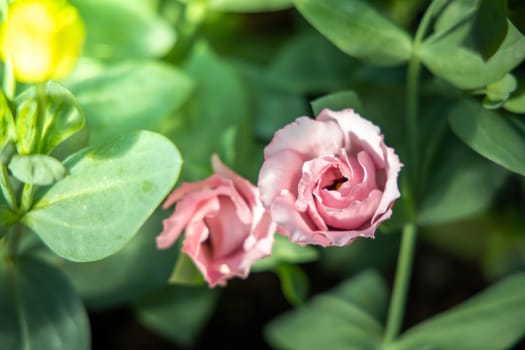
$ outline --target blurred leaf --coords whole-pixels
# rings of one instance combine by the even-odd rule
[[[0,349],[38,349],[47,350],[67,348],[72,349],[90,349],[90,332],[87,314],[80,300],[66,280],[59,271],[42,262],[30,257],[23,257],[12,260],[1,255],[0,264],[0,309],[2,313],[0,320]]]
[[[115,0],[71,0],[72,4],[77,7],[86,25],[87,38],[84,49],[84,54],[90,56],[104,59],[115,60],[150,57],[159,57],[166,54],[171,48],[175,41],[175,34],[172,28],[148,6],[139,1]]]
[[[525,122],[512,116],[498,114],[494,111],[486,110],[474,101],[465,100],[456,105],[449,116],[449,122],[451,127],[458,137],[470,147],[481,155],[511,171],[518,173],[525,176],[525,154],[523,151],[525,148]]]
[[[179,254],[173,270],[169,278],[169,284],[191,285],[196,286],[204,284],[204,278],[191,259],[188,255],[183,253]]]
[[[509,18],[522,34],[525,34],[525,3],[521,0],[508,0]]]
[[[506,101],[503,106],[508,111],[519,114],[525,114],[525,79],[518,79],[518,86],[516,90],[512,95],[511,98]]]
[[[143,299],[135,305],[135,313],[139,321],[148,328],[158,333],[176,344],[184,347],[188,347],[194,344],[199,334],[206,324],[216,305],[219,295],[218,290],[205,287],[197,287],[177,286],[175,287],[168,287]]]
[[[525,38],[509,21],[506,35],[498,50],[486,61],[477,53],[468,46],[472,41],[472,28],[475,18],[474,14],[478,1],[474,0],[459,0],[450,2],[436,22],[434,33],[424,41],[419,51],[420,58],[426,66],[435,74],[443,78],[462,89],[472,89],[479,88],[499,79],[519,64],[525,57]]]
[[[143,131],[119,137],[109,143],[78,152],[63,162],[71,174],[54,185],[37,200],[31,211],[26,214],[22,220],[24,224],[31,228],[55,253],[67,259],[75,261],[92,261],[101,259],[114,253],[120,249],[129,241],[158,205],[176,182],[182,163],[179,152],[173,144],[160,135],[151,132]]]
[[[485,108],[492,109],[498,108],[505,103],[505,102],[509,97],[517,88],[517,81],[515,77],[511,74],[506,74],[504,77],[497,81],[487,85],[486,90],[486,96],[483,101],[483,105]]]
[[[297,117],[308,114],[306,99],[302,96],[294,92],[287,91],[282,87],[275,80],[270,77],[268,72],[254,65],[242,64],[237,63],[236,67],[245,81],[245,86],[250,95],[250,106],[252,110],[250,114],[255,122],[255,130],[256,136],[264,140],[270,140],[276,131],[295,120]],[[258,164],[262,164],[262,152],[260,152],[261,158]]]
[[[356,93],[353,91],[342,91],[321,97],[316,99],[311,102],[311,106],[315,116],[318,116],[323,109],[328,108],[332,110],[337,111],[344,109],[352,109],[359,114],[363,112],[360,100]]]
[[[250,1],[242,0],[209,0],[209,8],[217,11],[238,12],[255,12],[272,11],[284,9],[292,6],[292,0],[248,0]]]
[[[332,292],[321,294],[302,306],[275,319],[265,329],[265,338],[274,348],[285,349],[369,349],[379,349],[381,345],[382,331],[382,326],[370,313],[374,314],[378,308],[386,307],[387,295],[386,289],[380,277],[374,272],[368,271],[346,281]]]
[[[311,262],[316,260],[319,255],[318,251],[312,246],[301,246],[291,242],[288,238],[276,233],[271,255],[256,262],[251,271],[263,271],[276,269],[281,263],[292,263],[294,264]]]
[[[490,227],[492,233],[488,236],[487,245],[487,250],[483,256],[482,264],[485,275],[492,279],[500,278],[514,272],[523,271],[525,267],[525,216],[523,210],[519,208],[513,208],[506,211],[494,213],[491,217]]]
[[[392,350],[419,349],[427,348],[475,350],[482,349],[508,349],[525,334],[525,308],[525,294],[522,289],[525,284],[525,273],[520,273],[506,278],[458,306],[419,324],[405,333],[388,348]]]
[[[185,159],[182,178],[186,180],[193,180],[202,179],[210,174],[210,160],[211,154],[216,153],[229,164],[232,168],[237,169],[236,164],[244,155],[248,160],[253,160],[249,142],[252,142],[251,125],[247,125],[250,116],[248,112],[247,99],[242,83],[233,68],[216,56],[206,44],[202,43],[196,45],[191,56],[184,66],[184,70],[196,83],[194,93],[184,106],[170,121],[171,125],[165,124],[165,133],[175,140]],[[206,140],[202,142],[196,148],[196,140]],[[230,161],[231,157],[235,159],[234,165]]]
[[[158,210],[146,222],[135,236],[128,242],[124,248],[114,255],[95,262],[75,263],[60,258],[44,247],[40,251],[48,261],[62,270],[71,282],[90,310],[104,309],[129,302],[139,297],[165,286],[178,254],[179,247],[175,246],[166,251],[158,251],[155,242],[155,237],[161,231],[161,220],[165,215]]]
[[[507,0],[481,0],[473,24],[473,37],[474,45],[481,54],[484,60],[486,61],[495,54],[503,41],[508,31],[507,18]]]
[[[446,147],[446,160],[434,165],[435,172],[431,176],[427,185],[428,189],[423,201],[418,218],[418,222],[423,225],[429,225],[452,221],[479,214],[488,208],[497,192],[501,187],[507,175],[506,171],[497,165],[486,162],[483,158],[479,157],[463,147],[454,143],[454,147]]]
[[[16,138],[15,123],[10,109],[8,105],[5,97],[3,93],[4,92],[0,92],[0,153],[6,144],[10,141],[14,141]]]
[[[153,61],[144,61],[140,62],[130,62],[113,66],[92,77],[73,84],[71,88],[85,112],[91,129],[90,139],[92,144],[98,144],[110,137],[134,130],[141,129],[158,129],[163,119],[183,105],[193,89],[193,83],[184,73],[173,67]]]
[[[306,32],[293,37],[285,43],[272,60],[266,73],[269,79],[279,86],[300,94],[323,93],[327,91],[340,89],[345,87],[349,81],[356,63],[338,49],[318,32]]]
[[[7,227],[8,227],[16,223],[19,219],[19,215],[13,211],[6,205],[3,203],[3,199],[4,198],[0,197],[0,240],[7,232]]]
[[[300,305],[306,300],[309,289],[309,282],[307,276],[301,268],[295,265],[287,263],[282,263],[277,266],[277,273],[281,282],[281,289],[288,302],[293,305]]]
[[[17,149],[20,154],[40,153],[49,154],[53,149],[83,128],[85,124],[85,119],[73,94],[65,88],[57,83],[50,81],[45,84],[45,113],[41,121],[37,115],[37,107],[38,103],[37,88],[33,87],[25,91],[17,97],[14,101],[17,107],[16,123],[17,133]]]
[[[311,24],[340,49],[351,56],[364,59],[373,64],[389,66],[405,62],[410,58],[412,47],[410,36],[383,16],[365,1],[361,0],[348,1],[344,0],[327,0],[323,1],[313,0],[295,0],[294,3],[299,11]]]
[[[31,155],[16,155],[12,157],[9,165],[9,169],[14,177],[24,183],[43,186],[50,185],[60,180],[66,176],[67,170],[60,161],[53,157],[39,154],[33,154]]]

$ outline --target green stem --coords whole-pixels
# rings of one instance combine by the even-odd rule
[[[9,182],[7,167],[3,162],[0,162],[0,187],[10,209],[17,212],[17,201],[10,183]]]
[[[403,229],[402,238],[396,271],[394,286],[390,304],[384,339],[384,344],[389,344],[396,338],[400,331],[403,321],[407,295],[411,273],[414,251],[417,235],[417,226],[413,223],[407,223]]]

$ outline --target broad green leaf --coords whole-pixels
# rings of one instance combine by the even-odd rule
[[[179,108],[188,98],[193,88],[193,83],[184,73],[177,69],[168,65],[152,61],[143,61],[141,62],[130,62],[112,66],[92,77],[73,84],[71,88],[86,114],[91,132],[90,139],[92,144],[98,144],[110,137],[118,135],[132,130],[143,129],[158,129],[164,118],[168,117],[170,113]]]
[[[16,137],[15,124],[12,113],[9,107],[5,98],[4,94],[0,92],[0,152],[9,141],[14,141]]]
[[[523,79],[518,80],[518,85],[517,89],[511,96],[511,98],[506,101],[503,106],[508,111],[519,114],[525,114],[525,80]]]
[[[165,286],[181,247],[175,246],[167,250],[158,251],[155,242],[155,236],[159,234],[162,226],[161,221],[165,214],[157,210],[122,250],[111,256],[95,262],[76,263],[65,260],[58,257],[42,245],[40,251],[50,262],[58,267],[64,273],[90,310],[97,310],[124,304],[161,288]]]
[[[277,273],[281,282],[281,288],[284,295],[288,301],[293,305],[300,305],[306,300],[309,289],[309,284],[308,277],[301,268],[295,265],[287,263],[281,263],[277,268]]]
[[[60,144],[83,128],[85,124],[85,118],[73,94],[61,85],[54,82],[50,81],[45,84],[45,96],[38,97],[39,92],[36,87],[30,88],[15,98],[15,102],[17,109],[16,121],[17,137],[17,149],[20,154],[40,153],[48,154]],[[38,100],[40,97],[45,104],[45,112],[39,118],[38,111]]]
[[[473,89],[482,87],[501,78],[519,64],[525,57],[525,38],[509,21],[507,33],[497,52],[485,62],[481,55],[469,48],[467,44],[471,42],[471,31],[474,16],[453,17],[456,22],[452,23],[447,20],[445,24],[440,25],[434,34],[427,38],[423,43],[419,51],[422,62],[436,75],[463,89]]]
[[[356,67],[356,62],[339,50],[329,41],[316,31],[309,31],[293,37],[276,53],[267,70],[265,77],[273,82],[273,84],[299,94],[316,94],[339,90],[348,85]]]
[[[67,170],[61,162],[55,158],[49,156],[37,154],[16,156],[12,157],[9,165],[9,169],[14,177],[24,183],[43,186],[50,185],[62,179],[67,174]]]
[[[167,53],[175,43],[175,34],[172,28],[151,8],[138,1],[112,0],[71,0],[72,4],[77,7],[85,23],[87,35],[84,50],[84,55],[111,60],[118,60],[134,58],[159,57]]]
[[[363,59],[374,64],[389,66],[406,62],[410,58],[412,47],[410,36],[382,15],[364,0],[355,0],[351,1],[341,0],[327,0],[323,1],[313,0],[295,0],[294,3],[301,14],[318,30],[341,50],[351,56]]]
[[[344,109],[353,109],[357,113],[361,113],[363,112],[360,100],[356,93],[353,91],[341,91],[336,93],[335,93],[318,98],[312,101],[311,105],[314,115],[318,115],[324,108],[328,108],[332,110],[338,111]]]
[[[494,164],[488,163],[482,158],[461,146],[454,143],[454,147],[447,147],[446,161],[440,162],[440,166],[434,165],[435,172],[431,175],[426,196],[424,197],[421,209],[419,210],[418,221],[423,225],[442,223],[461,219],[481,213],[489,207],[494,197],[503,184],[507,174],[505,170]]]
[[[208,6],[212,9],[217,11],[236,12],[257,12],[272,11],[284,9],[293,6],[292,0],[250,0],[248,1],[244,0],[209,0]]]
[[[282,263],[291,263],[295,264],[315,261],[319,255],[318,251],[313,246],[301,246],[292,242],[287,238],[276,233],[272,250],[272,254],[269,256],[256,262],[251,271],[259,271],[272,270],[278,267]]]
[[[189,347],[196,341],[199,334],[206,324],[214,309],[218,299],[219,293],[217,289],[210,289],[206,287],[197,287],[178,286],[174,287],[168,287],[141,300],[134,306],[135,313],[139,321],[145,326],[177,344],[184,347]]]
[[[247,95],[240,79],[232,67],[218,57],[206,44],[201,42],[196,45],[191,55],[184,66],[184,70],[195,82],[195,88],[194,93],[184,106],[170,119],[171,125],[166,124],[166,129],[164,133],[169,135],[175,141],[186,159],[182,177],[186,180],[196,180],[210,175],[210,158],[213,153],[217,153],[220,157],[234,169],[237,169],[236,164],[243,159],[247,160],[247,164],[253,163],[253,154],[250,150],[252,140],[250,120],[247,103]],[[207,142],[200,142],[197,148],[194,140],[204,140]]]
[[[424,349],[422,348],[450,350],[457,349],[469,350],[488,349],[496,350],[501,349],[508,349],[525,335],[525,294],[522,289],[525,284],[525,273],[518,273],[503,280],[456,307],[432,318],[410,329],[387,349],[392,350]]]
[[[101,259],[114,253],[123,247],[134,235],[174,185],[178,177],[182,161],[176,147],[161,135],[146,131],[141,131],[117,138],[107,144],[82,150],[63,162],[70,174],[38,197],[32,210],[21,220],[36,233],[52,251],[69,260],[78,261],[92,261]]]
[[[485,61],[494,55],[503,41],[508,31],[507,18],[507,0],[481,0],[477,11],[472,30],[473,30],[473,41],[476,48],[481,54]]]
[[[456,105],[449,116],[449,122],[451,127],[458,137],[470,147],[483,156],[509,170],[525,176],[525,154],[523,151],[525,148],[525,122],[518,118],[509,115],[499,114],[494,111],[486,110],[474,101],[466,100]]]
[[[283,315],[272,321],[265,329],[265,338],[274,348],[285,349],[379,349],[381,344],[382,328],[380,324],[368,311],[370,306],[375,309],[386,301],[386,289],[378,275],[372,272],[365,272],[352,279],[345,282],[332,292],[326,293],[315,297],[310,301],[294,310]]]
[[[509,97],[517,88],[517,81],[515,77],[511,74],[506,74],[504,77],[497,81],[487,85],[486,90],[486,96],[483,101],[483,105],[485,108],[492,109],[498,108],[505,103],[505,102]]]
[[[90,349],[90,333],[88,317],[80,299],[64,277],[59,271],[43,262],[30,257],[20,257],[14,260],[8,259],[4,256],[0,256],[0,308],[1,312],[0,323],[0,349],[40,349],[44,350],[65,349]]]

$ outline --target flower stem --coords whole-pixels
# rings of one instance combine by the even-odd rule
[[[7,255],[9,258],[13,258],[18,254],[18,250],[20,243],[20,242],[22,235],[22,228],[21,224],[17,223],[11,227],[7,235],[8,245]]]
[[[14,97],[16,89],[16,82],[13,73],[12,66],[9,60],[5,60],[3,68],[2,83],[2,87],[4,94],[8,100],[12,100]]]
[[[396,338],[400,331],[403,321],[407,294],[411,273],[414,251],[417,235],[417,226],[413,223],[407,223],[403,229],[401,245],[397,266],[393,292],[390,305],[385,333],[383,343],[388,345]]]

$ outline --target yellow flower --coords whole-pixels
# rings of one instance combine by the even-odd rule
[[[72,70],[81,52],[85,36],[85,31],[83,23],[76,9],[65,0],[16,0],[10,4],[7,17],[0,27],[0,52],[3,60],[11,62],[16,79],[21,82],[34,83],[63,78]]]

